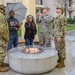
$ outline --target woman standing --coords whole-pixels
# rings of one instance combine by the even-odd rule
[[[28,46],[33,45],[33,41],[37,32],[36,25],[34,21],[34,17],[32,15],[28,15],[27,18],[27,22],[25,24],[25,33],[24,38],[26,42],[26,46]]]

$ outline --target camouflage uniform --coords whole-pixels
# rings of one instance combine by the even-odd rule
[[[53,32],[54,36],[55,46],[56,50],[58,50],[58,53],[59,59],[63,59],[63,61],[66,57],[65,43],[65,38],[66,24],[66,19],[61,13],[61,15],[55,18],[54,20],[54,24],[53,29],[54,27],[54,34]],[[58,36],[60,39],[61,37],[61,41],[57,41]]]
[[[40,26],[40,32],[39,37],[40,45],[43,46],[50,47],[51,45],[51,37],[50,26],[53,19],[53,17],[51,15],[47,14],[45,15],[42,16],[44,17],[38,17],[37,15],[37,22],[41,22],[41,26],[40,24],[41,28]]]
[[[6,55],[7,45],[9,39],[8,36],[8,28],[7,21],[5,15],[5,13],[4,12],[0,10],[0,66],[3,62],[4,64],[4,59]]]

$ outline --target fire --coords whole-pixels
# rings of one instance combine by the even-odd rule
[[[25,50],[24,48],[22,52],[25,53],[31,54],[40,53],[42,51],[38,48],[25,48]]]

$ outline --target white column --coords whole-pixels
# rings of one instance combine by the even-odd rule
[[[4,0],[4,4],[6,7],[6,0]]]

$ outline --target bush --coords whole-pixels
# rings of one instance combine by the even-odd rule
[[[75,19],[74,17],[72,22],[73,22],[74,25],[75,23]]]
[[[72,18],[67,18],[67,23],[71,24],[72,22]]]
[[[75,24],[75,18],[67,18],[67,23],[70,24]]]

